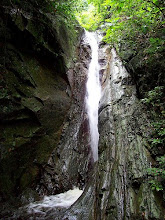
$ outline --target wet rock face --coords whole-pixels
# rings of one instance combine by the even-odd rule
[[[157,203],[157,199],[148,184],[146,170],[149,166],[151,159],[149,152],[148,152],[145,140],[149,134],[150,130],[149,122],[143,108],[136,97],[136,88],[133,84],[130,76],[117,56],[115,51],[113,49],[110,55],[109,70],[110,70],[103,82],[103,89],[102,98],[100,104],[99,126],[100,136],[99,153],[100,151],[98,166],[98,193],[99,197],[97,206],[100,219],[144,219],[162,219],[163,214],[161,205]]]
[[[121,58],[124,62],[127,69],[131,74],[133,80],[136,85],[137,89],[137,96],[140,98],[144,97],[146,92],[150,91],[151,90],[157,86],[164,86],[165,82],[165,76],[164,71],[165,67],[164,58],[164,51],[159,52],[154,55],[150,56],[146,55],[144,51],[146,47],[146,45],[140,45],[135,44],[129,45],[128,40],[129,39],[124,39],[124,41],[120,46],[116,45],[117,49],[117,51],[120,55]],[[160,29],[160,33],[157,33],[159,37],[163,39],[163,31],[162,34]]]
[[[63,122],[67,116],[72,100],[72,93],[66,71],[74,65],[74,59],[78,53],[77,47],[79,43],[79,38],[81,30],[76,24],[72,24],[62,17],[44,12],[37,5],[37,1],[21,2],[17,6],[8,1],[2,1],[0,4],[0,62],[1,71],[0,76],[0,105],[0,151],[1,155],[0,166],[0,200],[8,199],[11,197],[20,195],[26,188],[34,188],[39,181],[45,166],[52,152],[57,146],[59,142],[61,134]]]

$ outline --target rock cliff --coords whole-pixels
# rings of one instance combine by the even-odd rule
[[[78,73],[71,71],[76,61],[77,69],[74,71],[79,71],[77,56],[79,52],[78,47],[82,30],[75,21],[70,20],[59,14],[46,12],[47,6],[45,2],[33,1],[25,1],[14,4],[10,1],[2,1],[0,4],[0,43],[1,54],[0,61],[1,70],[0,77],[1,77],[0,86],[1,91],[0,98],[1,105],[0,112],[0,147],[1,151],[0,172],[0,197],[2,201],[11,199],[18,196],[24,191],[31,194],[31,189],[36,187],[41,178],[50,155],[56,148],[60,140],[62,130],[67,126],[64,122],[66,117],[70,117],[68,112],[74,99],[82,99],[77,96],[78,91],[72,95],[73,91],[73,86],[80,90],[81,80],[77,83],[75,75]],[[70,70],[67,77],[66,71]],[[77,110],[72,107],[74,112]],[[83,76],[80,77],[83,82]]]

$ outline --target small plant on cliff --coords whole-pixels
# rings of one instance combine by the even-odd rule
[[[164,100],[165,102],[164,92],[165,88],[162,86],[157,86],[159,87],[155,87],[153,90],[149,91],[146,95],[146,98],[142,99],[142,102],[146,104],[150,107],[152,107],[151,110],[152,110],[152,114],[154,114],[154,116],[165,116],[164,113],[165,113],[164,110],[165,110],[164,107]]]
[[[149,141],[151,148],[150,150],[153,155],[157,157],[156,162],[157,160],[156,166],[148,169],[148,173],[151,178],[150,182],[152,187],[152,189],[159,191],[159,190],[163,190],[163,186],[165,183],[165,154],[164,156],[165,148],[165,118],[164,99],[165,101],[164,92],[165,88],[162,86],[160,87],[156,87],[152,90],[148,92],[146,98],[142,99],[142,102],[146,104],[150,110],[151,115],[153,120],[152,127],[153,131],[149,140]]]
[[[165,188],[163,187],[165,183],[165,154],[164,156],[158,157],[157,160],[158,164],[157,162],[157,167],[152,168],[148,168],[148,173],[152,178],[153,179],[149,181],[151,184],[152,189],[158,191],[162,190]]]

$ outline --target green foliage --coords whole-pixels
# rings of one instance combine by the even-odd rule
[[[71,19],[75,19],[75,12],[80,6],[80,4],[75,0],[29,0],[29,4],[31,4],[31,7],[35,7],[34,6],[38,7],[46,13],[48,13],[59,14],[67,18]],[[18,7],[22,4],[21,0],[11,0],[11,4],[17,5]],[[28,1],[27,2],[28,4]]]
[[[163,86],[158,86],[160,87],[155,87],[154,89],[150,91],[146,94],[146,98],[142,99],[141,101],[147,105],[150,109],[150,111],[152,115],[155,120],[159,119],[160,121],[156,121],[154,124],[155,128],[159,128],[157,129],[161,128],[159,127],[161,123],[164,123],[165,110],[164,107],[165,95],[164,97],[165,91],[165,87]],[[161,122],[161,120],[162,120],[164,121]]]
[[[94,31],[98,28],[99,28],[102,23],[103,21],[104,23],[104,15],[108,14],[107,13],[107,8],[103,6],[104,0],[79,0],[77,3],[77,10],[76,17],[79,22],[81,25],[83,27],[88,30]],[[84,7],[81,6],[84,5]]]
[[[98,28],[103,28],[105,33],[103,40],[113,46],[115,46],[120,55],[121,45],[124,45],[126,41],[129,49],[130,48],[133,54],[138,50],[142,51],[144,57],[143,62],[149,63],[153,61],[155,57],[158,58],[159,54],[163,52],[164,48],[165,41],[163,37],[164,17],[164,6],[161,0],[145,0],[147,1],[139,0],[86,0],[88,4],[88,7],[86,7],[85,11],[81,11],[78,16],[78,20],[82,26],[89,30],[95,30]],[[91,7],[95,7],[93,8],[91,12]],[[78,1],[81,2],[82,0]]]
[[[149,141],[151,148],[151,152],[156,155],[161,155],[165,150],[165,117],[164,111],[165,113],[164,105],[164,101],[165,97],[164,96],[164,92],[165,88],[162,86],[160,87],[156,87],[152,90],[150,91],[146,94],[146,98],[142,99],[142,102],[146,104],[150,110],[150,112],[154,121],[153,120],[152,127],[153,131],[151,137]],[[161,156],[157,156],[157,162],[156,167],[153,167],[148,169],[148,173],[152,178],[150,181],[152,189],[157,191],[162,190],[163,190],[163,184],[165,184],[165,155]]]
[[[159,104],[160,105],[164,94],[163,89],[164,91],[164,87],[162,86],[158,86],[160,87],[155,87],[153,90],[149,91],[146,95],[147,97],[141,101],[145,102],[143,103],[151,104],[153,107],[155,104]]]
[[[98,28],[103,28],[105,33],[103,40],[113,46],[115,46],[120,55],[121,45],[124,45],[127,41],[128,46],[132,51],[133,55],[140,48],[143,52],[144,60],[142,61],[148,63],[153,61],[154,57],[158,58],[160,53],[163,51],[164,47],[165,41],[162,37],[162,33],[164,24],[164,6],[161,0],[145,0],[147,1],[139,0],[78,0],[79,4],[85,2],[85,8],[80,9],[76,16],[80,24],[85,28],[89,30],[95,30]]]
[[[155,180],[150,180],[149,182],[151,185],[152,190],[160,191],[164,189],[163,188],[161,184],[158,180],[154,179]]]
[[[151,185],[152,189],[157,191],[164,190],[163,185],[165,182],[165,154],[164,156],[158,157],[157,160],[158,164],[157,167],[149,168],[147,169],[148,173],[152,178],[153,179],[149,181]]]
[[[152,135],[149,141],[153,150],[155,147],[155,149],[159,147],[160,149],[164,149],[165,141],[165,118],[164,99],[165,101],[164,92],[165,88],[162,86],[160,87],[156,87],[152,90],[147,93],[146,98],[142,99],[142,102],[146,104],[150,110],[150,114],[151,114],[154,121],[153,120],[152,126],[153,130]]]
[[[101,17],[97,12],[97,8],[91,3],[87,8],[80,13],[78,12],[76,13],[76,17],[81,25],[86,29],[88,30],[95,31],[97,29],[100,22]]]
[[[150,37],[152,38],[149,38],[150,45],[149,46],[146,50],[147,53],[152,54],[158,52],[162,52],[164,48],[164,40],[157,37],[155,38]]]
[[[75,18],[74,13],[76,1],[74,0],[66,1],[62,0],[64,1],[60,1],[54,0],[55,1],[51,1],[52,11],[54,11],[56,13],[62,14],[66,16],[68,16],[74,18]]]
[[[111,26],[104,30],[106,31],[105,41],[112,44],[117,43],[117,44],[121,43],[121,40],[125,38],[130,39],[135,39],[135,44],[139,39],[144,40],[143,37],[147,38],[148,44],[148,46],[151,50],[152,46],[156,47],[156,48],[164,43],[164,41],[163,40],[158,38],[154,39],[155,38],[150,37],[150,34],[154,32],[155,27],[160,27],[163,23],[162,19],[163,15],[161,11],[164,9],[160,5],[160,8],[155,6],[156,5],[149,1],[135,0],[118,0],[120,1],[112,0],[105,0],[103,5],[109,5],[111,6],[111,10],[112,16],[107,20],[105,20],[106,22],[111,23]]]

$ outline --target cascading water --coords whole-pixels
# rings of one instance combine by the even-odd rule
[[[45,196],[43,200],[38,202],[30,203],[27,207],[28,213],[39,213],[46,214],[46,211],[48,211],[51,209],[56,208],[54,207],[66,208],[70,207],[81,195],[83,192],[84,191],[77,188],[72,189],[74,190],[70,190],[64,193],[58,194],[57,195]]]
[[[99,72],[100,66],[98,62],[98,47],[97,34],[95,33],[87,32],[86,30],[86,39],[87,41],[90,45],[92,52],[92,57],[88,72],[87,89],[86,102],[86,106],[89,119],[90,133],[91,143],[91,147],[93,155],[94,162],[98,160],[98,143],[99,139],[98,126],[98,110],[99,102],[101,95],[101,87],[99,77]]]

